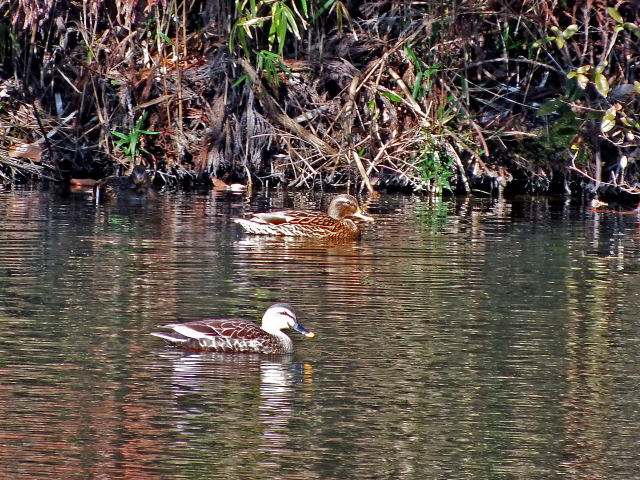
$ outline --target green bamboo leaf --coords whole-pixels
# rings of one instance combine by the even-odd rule
[[[255,18],[247,19],[243,18],[238,20],[237,24],[244,27],[251,27],[255,26],[260,27],[264,24],[264,22],[270,18],[271,17],[257,17]]]
[[[412,90],[412,96],[415,100],[420,101],[421,97],[422,84],[423,76],[423,72],[419,72],[416,76],[415,82],[414,86]]]
[[[417,57],[414,51],[408,43],[405,43],[405,52],[407,56],[411,59],[414,64],[414,68],[418,66],[419,62]]]
[[[292,10],[289,7],[285,6],[283,8],[283,15],[286,20],[286,23],[290,26],[289,30],[293,32],[297,39],[300,40],[301,38],[297,23],[296,22],[295,17]]]
[[[272,49],[275,42],[278,25],[278,24],[275,18],[274,18],[271,23],[269,32],[268,36],[268,40],[269,46]]]
[[[565,40],[563,37],[559,36],[555,39],[558,48],[561,49],[565,44]]]
[[[111,134],[119,138],[124,140],[128,140],[129,138],[129,136],[124,134],[120,132],[115,131],[111,131]]]
[[[279,46],[278,51],[281,57],[283,54],[283,50],[286,38],[287,28],[287,26],[286,19],[281,19],[281,20],[278,26],[278,38]]]
[[[640,82],[638,81],[634,81],[634,88],[636,92],[640,95]]]
[[[242,82],[246,81],[250,83],[251,81],[251,80],[248,74],[246,74],[246,73],[242,75],[233,83],[232,87],[235,87],[242,83]]]
[[[615,21],[619,23],[623,23],[623,19],[618,10],[612,7],[608,7],[610,8],[607,8],[607,12]]]
[[[174,42],[164,33],[160,31],[159,34],[159,35],[164,41],[170,45],[174,46]]]
[[[595,86],[599,93],[605,98],[608,94],[610,89],[608,81],[604,74],[600,73],[596,73],[594,81]]]
[[[388,98],[392,101],[398,103],[402,103],[403,101],[401,97],[393,93],[389,92],[381,92],[382,95]]]
[[[315,22],[325,11],[331,7],[332,9],[335,2],[337,0],[326,0],[317,10],[312,19],[312,22]]]

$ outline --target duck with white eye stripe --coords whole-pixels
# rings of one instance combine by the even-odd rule
[[[151,334],[165,340],[173,345],[192,351],[232,352],[247,353],[284,354],[293,352],[293,341],[281,330],[290,328],[309,338],[313,338],[316,334],[302,327],[297,320],[296,314],[291,305],[284,303],[277,303],[270,306],[263,315],[261,326],[251,321],[226,319],[203,319],[180,324],[176,323],[162,326],[173,331],[167,333],[153,332]]]

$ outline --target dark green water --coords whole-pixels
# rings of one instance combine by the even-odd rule
[[[326,205],[327,197],[298,194],[255,197],[165,195],[157,202],[95,206],[89,196],[14,189],[0,195],[0,478],[128,479],[162,478],[201,479],[551,479],[637,478],[640,467],[640,353],[640,224],[637,215],[593,211],[561,200],[527,199],[517,201],[459,199],[435,204],[417,197],[383,195],[369,205],[377,223],[366,226],[361,241],[335,245],[250,238],[229,219],[254,209]],[[210,316],[256,318],[274,301],[290,301],[304,325],[318,334],[312,341],[292,334],[297,352],[287,357],[179,353],[148,334],[160,324]]]

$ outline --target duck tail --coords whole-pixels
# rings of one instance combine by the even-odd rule
[[[176,345],[181,345],[185,344],[190,340],[186,337],[178,334],[178,335],[174,334],[157,332],[151,332],[151,335],[161,338],[170,343]]]
[[[268,234],[281,235],[282,233],[276,228],[272,225],[268,223],[255,221],[253,219],[249,220],[245,219],[234,219],[234,222],[242,226],[245,232],[252,234]]]

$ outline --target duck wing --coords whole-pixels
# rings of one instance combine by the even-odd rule
[[[241,320],[219,319],[204,319],[178,324],[170,324],[163,326],[174,331],[170,333],[162,333],[154,332],[152,335],[162,338],[173,344],[193,350],[203,350],[219,352],[261,352],[270,353],[269,349],[275,349],[278,345],[273,336],[263,330],[254,322]]]
[[[256,323],[242,320],[218,319],[204,319],[178,324],[174,324],[166,325],[165,328],[170,328],[176,332],[190,338],[216,337],[233,339],[242,338],[255,338],[259,335],[265,333]]]
[[[289,210],[285,211],[259,213],[250,218],[249,220],[257,223],[264,224],[278,225],[285,224],[306,224],[325,223],[332,220],[329,216],[320,212],[301,210]]]

